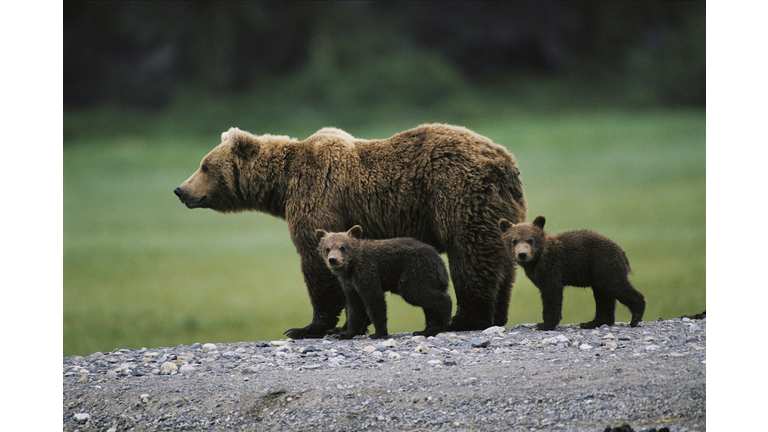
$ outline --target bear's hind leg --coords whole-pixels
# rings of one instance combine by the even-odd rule
[[[493,320],[493,324],[496,326],[503,326],[507,323],[509,308],[513,285],[515,281],[516,268],[513,262],[511,260],[509,266],[504,268],[504,276],[502,280],[499,284],[495,304],[495,308]]]
[[[413,306],[422,308],[425,316],[425,330],[414,332],[414,335],[433,336],[448,329],[451,319],[452,301],[447,292],[448,285],[447,276],[444,271],[438,272],[437,277],[428,271],[426,273],[417,271],[418,269],[411,271],[404,272],[398,284],[397,293],[408,303]],[[428,268],[427,264],[421,268]]]
[[[592,321],[580,324],[580,327],[584,329],[591,329],[599,327],[604,324],[611,326],[615,321],[615,309],[616,299],[611,295],[605,292],[605,290],[597,286],[593,286],[592,288],[596,306],[596,312],[595,317]]]
[[[433,291],[425,303],[421,305],[425,316],[425,329],[414,333],[414,335],[433,336],[448,329],[451,319],[452,302],[449,296],[445,292]]]
[[[480,262],[477,255],[472,256],[476,251],[469,253],[463,251],[456,253],[448,252],[449,266],[457,302],[456,313],[451,320],[450,329],[454,331],[483,330],[494,325],[496,309],[495,305],[500,276],[503,270],[497,263],[497,259],[490,259],[485,262]]]
[[[617,292],[617,300],[624,305],[631,311],[632,315],[630,323],[630,327],[637,327],[642,320],[646,305],[646,301],[643,295],[639,291],[635,290],[631,283],[627,280]]]

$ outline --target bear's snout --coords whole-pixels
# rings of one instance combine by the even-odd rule
[[[181,186],[174,189],[174,193],[184,205],[191,209],[201,207],[201,203],[207,198],[204,196],[197,198],[188,193],[185,193],[185,190]]]
[[[333,266],[337,265],[338,261],[335,257],[329,257],[328,259],[328,263]]]
[[[527,257],[528,255],[526,251],[521,251],[519,252],[518,253],[518,259],[523,261],[528,258]]]

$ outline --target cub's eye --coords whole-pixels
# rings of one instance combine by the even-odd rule
[[[326,248],[325,251],[327,253],[331,252],[330,251],[330,248]]]
[[[533,245],[531,244],[533,244],[533,240],[532,239],[528,239],[527,241],[526,239],[526,243]]]
[[[344,248],[343,246],[339,248],[341,252],[344,252],[345,250],[345,246]]]
[[[516,239],[512,240],[512,245],[516,245],[518,244],[518,240]]]
[[[207,165],[203,165],[201,168],[202,173],[204,173],[204,174],[208,172],[208,167]]]

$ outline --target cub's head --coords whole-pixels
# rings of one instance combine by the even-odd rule
[[[362,229],[360,225],[356,225],[346,232],[339,232],[329,233],[323,230],[319,229],[315,231],[315,235],[318,241],[318,251],[324,259],[326,264],[331,271],[335,273],[343,273],[347,271],[354,260],[354,254],[359,244],[362,234]]]
[[[222,143],[216,147],[203,158],[197,171],[173,191],[188,208],[208,208],[221,212],[234,212],[248,209],[246,200],[241,185],[241,177],[240,172],[244,161],[252,160],[257,157],[260,149],[258,137],[236,128],[232,128],[222,134]]]
[[[513,224],[506,219],[501,219],[498,224],[502,234],[502,240],[505,246],[516,262],[524,264],[536,260],[546,240],[546,235],[543,229],[546,221],[544,216],[538,216],[530,223],[525,223]]]

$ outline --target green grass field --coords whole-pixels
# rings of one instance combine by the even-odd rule
[[[187,210],[171,192],[196,169],[201,158],[219,142],[219,134],[233,125],[255,133],[285,134],[301,138],[324,126],[338,126],[361,138],[381,138],[430,120],[459,123],[507,147],[518,159],[529,206],[529,220],[541,213],[547,217],[547,229],[553,233],[574,229],[592,229],[613,238],[626,250],[634,271],[631,281],[647,298],[646,321],[697,313],[706,309],[705,154],[706,122],[704,110],[650,110],[640,111],[586,109],[558,112],[525,114],[512,110],[492,116],[458,117],[403,116],[371,126],[348,126],[322,119],[315,123],[270,127],[245,117],[227,120],[213,111],[206,126],[193,125],[195,118],[176,124],[173,116],[159,119],[137,118],[110,129],[109,116],[65,114],[63,336],[65,356],[109,350],[213,342],[229,342],[279,339],[285,329],[308,325],[312,315],[297,256],[283,221],[258,213],[224,215],[208,210]],[[519,271],[507,326],[541,321],[541,306],[537,289]],[[423,314],[397,297],[389,297],[389,328],[392,333],[423,329]],[[591,290],[567,288],[562,323],[585,322],[595,314]],[[617,321],[629,321],[628,309],[618,304]],[[79,134],[91,124],[101,133]]]

